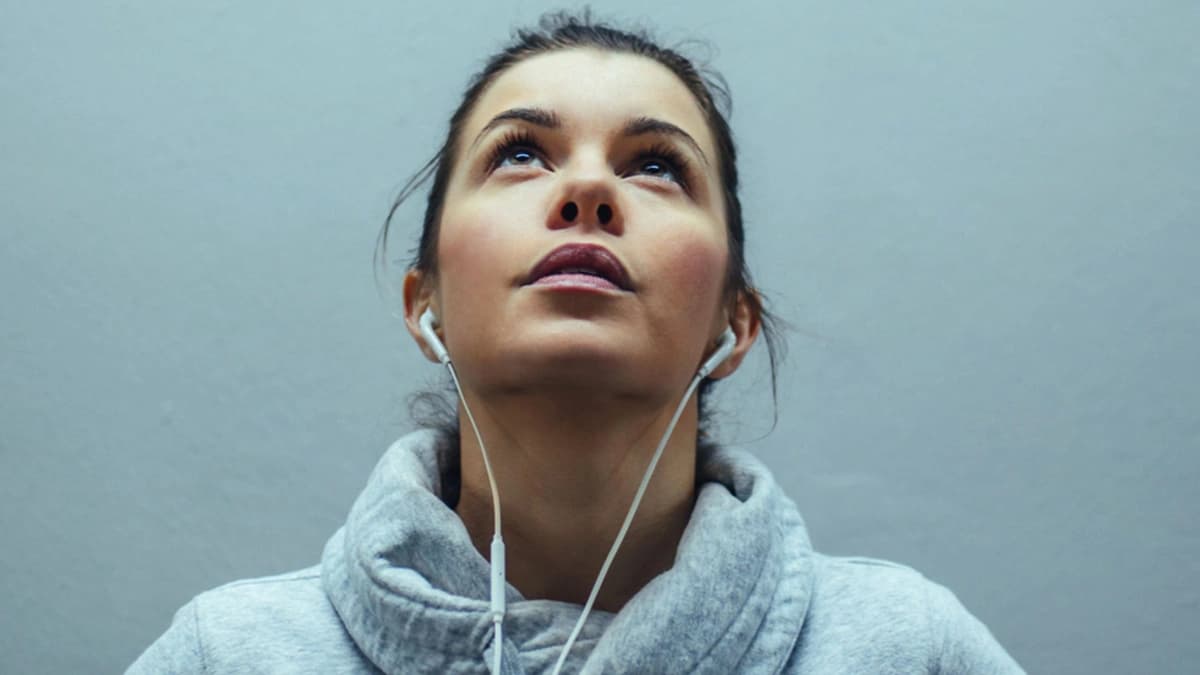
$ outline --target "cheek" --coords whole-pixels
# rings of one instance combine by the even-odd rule
[[[448,213],[442,218],[438,239],[438,247],[439,268],[470,268],[472,259],[480,258],[480,239],[487,236],[489,229],[471,214],[460,212]]]
[[[663,274],[672,280],[671,286],[675,302],[689,309],[688,320],[692,321],[701,316],[706,316],[716,310],[725,284],[725,269],[727,254],[724,242],[706,238],[678,240],[665,244],[660,250],[670,251],[669,257],[664,260],[666,267]]]
[[[511,237],[505,237],[503,225],[489,219],[486,215],[468,210],[460,210],[454,213],[447,213],[442,222],[438,240],[438,264],[444,284],[443,289],[453,295],[459,286],[478,289],[487,287],[483,283],[483,279],[491,279],[494,286],[496,274],[504,274],[503,263],[510,258],[504,254],[512,247]]]
[[[498,228],[492,227],[478,214],[469,214],[460,209],[453,213],[447,213],[443,218],[437,244],[438,266],[438,300],[444,327],[444,341],[448,350],[460,364],[470,362],[480,347],[472,337],[487,333],[484,327],[492,324],[501,301],[497,294],[503,287],[502,281],[506,272],[502,264],[507,258],[503,250],[504,240],[496,234]]]

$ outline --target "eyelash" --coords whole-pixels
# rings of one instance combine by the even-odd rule
[[[544,155],[542,148],[528,131],[524,130],[508,131],[490,152],[487,165],[489,171],[496,169],[502,159],[506,157],[507,153],[514,148],[523,147],[533,150]]]
[[[667,144],[659,142],[650,146],[636,157],[635,162],[640,163],[652,160],[656,160],[666,165],[668,169],[684,189],[688,189],[689,183],[688,177],[689,165],[680,152],[676,149]]]
[[[633,162],[637,164],[653,160],[665,165],[683,189],[688,190],[689,186],[688,173],[690,166],[681,153],[670,145],[658,142],[638,153]],[[535,152],[535,154],[545,155],[544,150],[528,130],[515,130],[507,132],[489,153],[487,164],[488,171],[494,171],[513,148],[525,148]]]

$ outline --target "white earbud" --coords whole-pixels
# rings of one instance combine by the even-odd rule
[[[450,362],[450,357],[444,345],[438,336],[434,327],[437,321],[436,317],[429,307],[423,313],[419,319],[420,331],[422,335],[441,363],[446,364]]]
[[[706,377],[723,362],[731,354],[733,349],[736,344],[736,336],[731,327],[727,326],[721,336],[720,341],[716,350],[704,363],[698,371],[699,376],[702,378]]]

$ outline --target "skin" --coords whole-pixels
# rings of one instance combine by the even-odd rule
[[[527,597],[583,604],[675,406],[727,324],[739,338],[733,353],[711,376],[722,379],[736,370],[759,333],[759,320],[742,295],[731,296],[724,287],[728,252],[715,145],[696,101],[670,70],[646,57],[574,48],[527,58],[498,77],[477,101],[462,130],[440,224],[437,279],[410,269],[404,283],[406,325],[428,358],[436,360],[419,333],[418,318],[430,306],[440,319],[439,333],[453,361],[491,459],[501,499],[508,580]],[[670,568],[694,502],[697,408],[692,396],[665,450],[631,528],[602,587],[596,607],[615,612],[656,575]],[[530,271],[548,253],[564,243],[603,245],[622,262],[633,282],[633,291],[588,291],[524,285]],[[462,491],[456,510],[483,557],[488,557],[493,525],[491,493],[478,444],[460,404]],[[623,136],[625,122],[640,115],[667,121],[689,134],[699,148],[665,132]],[[686,190],[657,159],[641,155],[653,144],[669,144],[690,164]],[[485,128],[501,112],[516,108],[551,110],[562,122],[556,130],[513,119]],[[494,166],[489,153],[513,130],[527,130],[539,147],[511,147]],[[576,203],[579,215],[569,222],[561,213],[566,202]],[[597,215],[600,203],[611,208],[612,218],[603,224]]]

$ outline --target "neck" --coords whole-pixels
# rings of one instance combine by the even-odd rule
[[[500,493],[507,579],[527,598],[584,603],[624,519],[653,454],[682,395],[682,389],[659,401],[638,397],[607,397],[588,391],[553,394],[505,393],[477,398],[472,391],[464,391],[483,438]],[[595,604],[600,610],[617,611],[650,580],[672,566],[677,546],[689,519],[695,494],[696,401],[692,396],[666,446],[635,517],[605,579]],[[478,442],[460,405],[462,491],[456,510],[480,553],[488,558],[494,525],[491,492]]]

